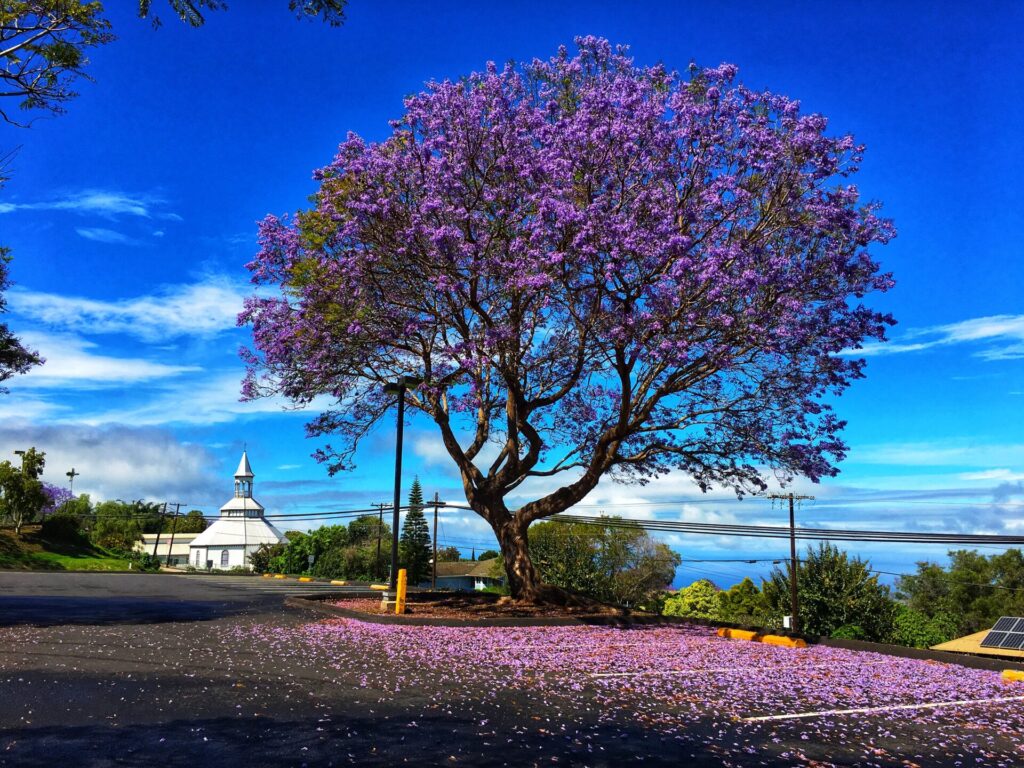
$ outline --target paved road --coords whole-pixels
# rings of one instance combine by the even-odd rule
[[[705,630],[613,630],[602,628],[467,629],[387,626],[325,619],[318,613],[283,606],[283,594],[330,588],[247,578],[156,575],[0,573],[0,672],[0,767],[198,766],[445,765],[719,766],[871,766],[875,768],[986,766],[1017,768],[1024,764],[1024,702],[1015,701],[901,713],[839,715],[744,725],[734,713],[763,714],[833,708],[838,700],[857,700],[864,678],[890,680],[885,697],[938,697],[946,672],[925,683],[926,664],[901,659],[900,675],[889,660],[821,648],[811,656],[783,656],[785,650],[724,642]],[[770,672],[767,700],[759,665],[781,659],[784,665]],[[663,674],[686,664],[707,668]],[[1014,692],[1000,688],[983,695],[1006,697]]]
[[[293,579],[276,580],[245,576],[142,574],[0,572],[0,626],[83,624],[139,624],[184,621],[204,621],[253,611],[277,608],[285,595],[346,594],[366,594],[366,589],[312,582],[304,584]]]

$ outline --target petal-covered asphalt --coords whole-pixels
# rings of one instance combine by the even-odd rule
[[[310,613],[282,608],[278,599],[205,620],[142,624],[86,624],[0,629],[0,766],[216,765],[220,766],[388,764],[615,766],[625,764],[760,766],[1024,766],[1024,699],[1024,684],[1003,682],[997,672],[818,646],[797,650],[718,638],[706,627],[605,628],[595,626],[496,628],[386,626],[345,619],[318,620]],[[992,699],[1001,701],[911,709],[883,708]],[[796,719],[750,721],[750,717],[808,714]],[[866,707],[867,713],[819,713]]]

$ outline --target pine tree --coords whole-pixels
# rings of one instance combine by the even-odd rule
[[[409,509],[404,522],[401,535],[402,560],[407,572],[409,584],[414,585],[424,580],[428,572],[431,553],[430,548],[431,542],[426,519],[423,512],[423,497],[422,488],[417,476],[411,487],[409,497]]]

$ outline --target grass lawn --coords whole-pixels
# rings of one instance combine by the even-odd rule
[[[25,526],[21,538],[15,537],[13,530],[8,529],[0,530],[0,570],[56,570],[79,571],[112,571],[129,570],[128,560],[115,556],[103,549],[88,544],[82,545],[48,542],[38,536],[38,526]]]

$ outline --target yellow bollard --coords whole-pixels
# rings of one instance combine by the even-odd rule
[[[407,585],[407,569],[401,569],[398,571],[396,596],[395,605],[395,614],[404,614],[405,610]]]

